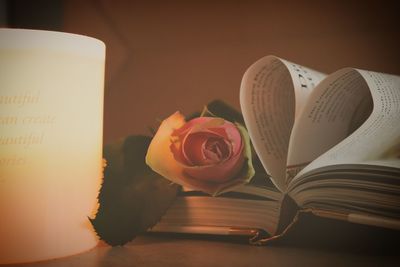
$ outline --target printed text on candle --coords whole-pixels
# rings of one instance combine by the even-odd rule
[[[50,114],[40,113],[41,91],[31,91],[27,90],[22,93],[14,94],[16,95],[8,94],[0,95],[0,149],[3,153],[0,154],[0,167],[16,167],[26,165],[29,161],[23,152],[41,145],[46,141],[46,130],[58,121],[56,117]],[[0,171],[0,182],[5,179]]]

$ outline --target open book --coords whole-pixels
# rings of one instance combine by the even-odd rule
[[[284,233],[302,212],[309,212],[315,215],[362,224],[400,230],[400,77],[386,74],[350,68],[341,69],[328,76],[316,71],[273,56],[267,56],[252,64],[244,75],[240,90],[241,110],[255,150],[270,177],[257,178],[249,184],[237,188],[232,192],[214,198],[189,190],[185,190],[152,231],[221,234],[242,234],[255,235],[260,229],[274,236]]]

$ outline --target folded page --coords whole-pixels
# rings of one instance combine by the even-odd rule
[[[336,72],[323,81],[313,92],[299,118],[294,125],[289,151],[288,166],[289,173],[298,170],[307,165],[294,179],[301,177],[305,173],[324,166],[353,163],[360,163],[392,155],[396,158],[396,153],[392,151],[394,147],[398,147],[400,140],[400,77],[392,75],[347,68]]]
[[[248,131],[255,149],[266,171],[270,174],[275,185],[282,191],[286,189],[285,179],[286,175],[285,172],[289,141],[292,128],[295,118],[301,111],[311,91],[326,75],[318,72],[273,56],[268,56],[259,60],[249,67],[243,77],[240,92],[240,98],[241,108]]]

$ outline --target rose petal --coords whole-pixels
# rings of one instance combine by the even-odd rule
[[[233,146],[233,153],[234,155],[240,152],[241,152],[242,146],[242,138],[240,133],[238,129],[233,123],[227,122],[223,125],[223,126],[229,139]]]
[[[210,162],[209,164],[216,164],[231,157],[232,155],[232,144],[227,140],[223,138],[219,138],[211,137],[206,141],[202,150],[203,154],[206,159],[206,160]]]
[[[233,178],[234,178],[237,173],[241,170],[244,161],[244,157],[242,153],[240,153],[235,156],[218,164],[213,165],[199,166],[184,166],[183,168],[184,172],[191,176],[193,178],[204,181],[216,183],[222,183],[228,181]]]
[[[186,176],[185,180],[182,180],[182,185],[186,186],[195,190],[199,190],[210,194],[214,196],[228,191],[232,191],[235,187],[243,185],[251,180],[255,173],[254,169],[252,165],[252,156],[251,152],[250,139],[248,134],[245,128],[239,124],[236,124],[237,129],[238,128],[243,141],[243,153],[245,161],[243,167],[235,177],[225,182],[221,183],[213,183],[193,178],[189,178]]]
[[[232,143],[233,147],[233,154],[237,154],[241,150],[242,142],[242,138],[236,126],[232,123],[219,118],[207,117],[201,117],[190,120],[192,121],[187,122],[183,129],[180,129],[178,132],[188,134],[188,129],[190,133],[201,132],[211,132],[216,134],[227,139]],[[218,128],[214,127],[218,124]]]
[[[148,149],[145,160],[147,165],[154,171],[171,181],[184,186],[203,191],[210,194],[214,194],[221,185],[210,185],[210,183],[191,178],[184,171],[184,165],[176,161],[170,149],[171,145],[171,135],[175,130],[181,128],[185,123],[184,118],[178,111],[162,122]]]
[[[209,137],[209,135],[204,133],[197,133],[193,134],[188,134],[183,141],[182,146],[182,152],[188,162],[190,162],[189,166],[202,165],[205,161],[206,159],[203,153],[203,148]]]
[[[238,173],[244,160],[242,153],[243,145],[241,136],[239,130],[234,124],[219,118],[201,117],[187,122],[184,126],[174,130],[172,136],[179,138],[170,147],[175,159],[181,163],[181,167],[185,173],[196,179],[209,182],[220,183],[228,181]],[[237,142],[230,145],[229,157],[217,164],[207,159],[204,154],[204,147],[207,140],[212,137],[230,137],[231,142]],[[207,126],[212,126],[213,128],[207,128]],[[184,135],[186,135],[182,141],[181,140]],[[213,127],[219,126],[220,128]]]
[[[186,165],[191,165],[191,163],[187,161],[187,160],[184,154],[183,155],[182,145],[182,141],[177,138],[176,139],[172,138],[171,137],[171,142],[170,149],[173,154],[174,158],[179,162]]]
[[[182,165],[177,162],[174,157],[170,149],[171,145],[171,141],[170,137],[174,130],[181,128],[185,124],[185,120],[183,115],[176,111],[175,113],[163,121],[160,126],[156,134],[153,138],[149,146],[145,159],[147,164],[156,172],[170,180],[175,182],[179,184],[182,179],[183,174],[183,170]]]
[[[229,137],[225,129],[225,128],[220,127],[222,128],[208,128],[207,131],[210,132],[214,133],[226,139],[229,139]]]
[[[182,152],[186,160],[186,162],[190,162],[192,164],[187,164],[191,166],[212,164],[213,162],[209,161],[209,160],[204,153],[205,147],[208,140],[212,138],[222,139],[222,137],[210,132],[197,132],[195,133],[188,134],[182,143]],[[229,155],[231,154],[231,151],[228,151]]]
[[[243,145],[245,162],[242,169],[233,177],[225,182],[219,183],[215,183],[193,178],[185,172],[189,168],[175,159],[171,148],[179,147],[181,143],[172,144],[171,140],[172,134],[179,129],[182,132],[189,129],[190,123],[188,127],[181,127],[185,125],[184,117],[178,112],[165,119],[161,124],[148,149],[146,157],[146,163],[156,172],[173,182],[190,188],[208,193],[212,195],[216,195],[227,191],[231,191],[233,188],[249,181],[254,174],[254,169],[251,162],[251,156],[250,141],[246,131],[241,125],[236,125],[240,131],[239,136],[239,140],[232,130],[226,130],[230,140],[236,143],[237,147],[233,148],[236,152],[240,150]],[[191,169],[200,168],[206,168],[209,166],[193,167]],[[205,118],[197,118],[206,121],[210,119]],[[243,142],[236,142],[241,139]],[[209,128],[207,131],[211,131]],[[231,156],[236,157],[236,155]]]
[[[208,123],[212,118],[205,118],[199,117],[201,118],[196,118],[186,123],[181,127],[177,129],[175,129],[171,135],[172,140],[173,140],[170,148],[173,153],[176,160],[183,164],[187,165],[191,165],[195,164],[183,153],[183,151],[182,147],[185,139],[191,131],[192,132],[196,132],[197,131],[193,129],[196,129],[198,130],[202,128],[198,126],[201,125]]]
[[[223,120],[209,117],[199,117],[193,119],[188,122],[182,127],[178,129],[175,130],[173,134],[175,136],[186,136],[188,132],[188,131],[195,132],[200,131],[207,128],[211,126],[218,126],[222,124],[223,124]],[[214,121],[212,122],[210,124],[210,121]]]
[[[222,125],[218,128],[209,128],[205,129],[209,132],[212,132],[217,134],[227,139],[232,143],[233,147],[233,154],[237,154],[240,151],[242,139],[240,134],[237,128],[233,123],[226,121],[225,121],[223,125]]]

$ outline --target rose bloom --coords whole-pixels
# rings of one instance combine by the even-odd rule
[[[156,172],[175,183],[188,187],[195,190],[199,190],[214,195],[227,191],[238,185],[248,182],[254,174],[254,170],[251,163],[251,153],[248,135],[246,131],[242,126],[232,123],[221,118],[211,117],[199,117],[186,122],[183,115],[177,112],[162,122],[148,149],[146,157],[146,163]]]

